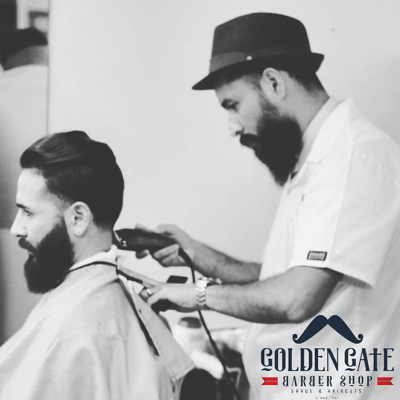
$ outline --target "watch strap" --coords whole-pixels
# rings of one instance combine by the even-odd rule
[[[206,290],[208,286],[211,286],[217,284],[215,280],[211,278],[202,277],[197,280],[196,285],[196,298],[197,308],[200,310],[208,310],[209,308],[207,307],[206,300]]]

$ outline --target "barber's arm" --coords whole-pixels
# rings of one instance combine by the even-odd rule
[[[209,309],[244,320],[259,323],[298,323],[314,316],[319,312],[343,275],[327,268],[317,268],[300,266],[292,268],[285,273],[263,281],[246,284],[234,285],[217,285],[206,287],[206,304]],[[197,309],[195,285],[179,285],[162,284],[151,287],[152,294],[147,300],[150,305],[157,309],[158,305],[163,304],[163,300],[168,300],[172,308],[182,311],[193,311]]]
[[[164,267],[175,266],[182,266],[186,265],[185,261],[178,255],[179,246],[189,255],[193,262],[195,269],[202,274],[209,277],[218,278],[224,283],[235,283],[240,284],[254,282],[258,281],[261,265],[258,263],[239,261],[212,248],[192,238],[186,233],[178,227],[174,225],[159,225],[154,231],[172,237],[178,244],[163,249],[151,255]],[[150,253],[146,251],[137,254],[137,258],[143,258]]]

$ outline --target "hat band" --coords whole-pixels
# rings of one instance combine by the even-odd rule
[[[214,72],[225,67],[242,62],[265,57],[268,56],[278,55],[285,54],[285,47],[277,47],[252,53],[234,52],[212,57],[210,61],[210,73]]]

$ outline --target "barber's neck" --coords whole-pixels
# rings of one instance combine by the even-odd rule
[[[74,246],[74,264],[82,261],[89,257],[101,252],[105,252],[109,251],[112,245],[113,241],[113,234],[112,230],[107,229],[107,230],[97,228],[87,232],[84,236],[75,241]]]
[[[329,98],[329,96],[324,89],[314,93],[303,92],[296,100],[295,106],[295,110],[296,118],[298,122],[302,132],[304,133],[310,123],[314,118],[318,112],[326,102]]]

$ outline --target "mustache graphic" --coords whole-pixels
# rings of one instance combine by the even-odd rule
[[[303,343],[313,337],[327,325],[328,325],[332,328],[343,337],[349,341],[356,344],[361,343],[363,339],[363,335],[359,334],[357,338],[348,326],[339,316],[335,315],[331,316],[328,320],[324,315],[319,315],[315,317],[304,331],[299,338],[297,334],[293,334],[293,341],[298,344]]]

